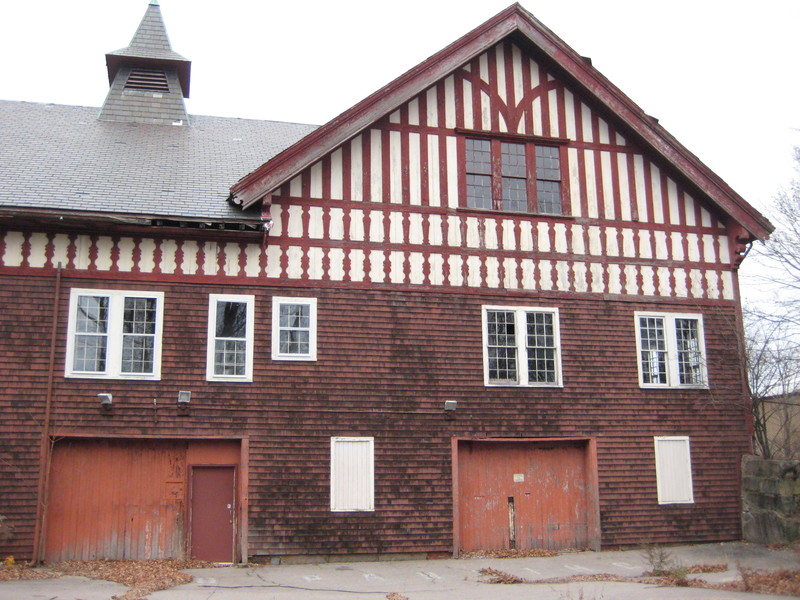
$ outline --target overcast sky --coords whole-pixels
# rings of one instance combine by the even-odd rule
[[[580,54],[593,58],[593,65],[757,208],[767,213],[769,199],[793,177],[792,148],[800,143],[800,0],[668,0],[524,0],[520,3]],[[191,97],[187,102],[189,113],[322,124],[510,5],[510,0],[327,0],[277,1],[265,0],[159,0],[173,49],[192,61]],[[108,88],[104,53],[127,46],[147,7],[148,0],[3,0],[0,4],[0,99],[101,106]]]

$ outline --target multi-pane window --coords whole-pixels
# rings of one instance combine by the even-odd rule
[[[517,142],[476,138],[466,138],[465,146],[466,206],[470,208],[500,210],[510,212],[528,212],[557,215],[562,214],[562,196],[561,155],[559,147],[533,144],[529,142]]]
[[[706,387],[706,377],[702,319],[700,315],[667,314],[661,313],[635,313],[640,383],[643,387]]]
[[[156,379],[160,377],[161,338],[163,305],[163,293],[72,289],[70,299],[68,342],[65,370],[65,376],[72,377],[145,378]]]
[[[471,208],[488,209],[493,209],[492,194],[492,186],[491,141],[484,139],[466,139],[466,172],[467,194],[467,206]]]
[[[316,298],[284,298],[274,297],[272,315],[272,358],[278,360],[316,360]]]
[[[657,493],[659,504],[694,503],[691,463],[690,442],[689,437],[683,436],[654,437],[656,467]]]
[[[367,511],[374,511],[374,437],[332,437],[331,442],[331,470],[330,477],[331,511],[342,512]]]
[[[483,307],[484,363],[485,385],[561,386],[560,348],[558,310],[549,308]]]
[[[207,359],[207,380],[217,380],[252,381],[253,345],[253,323],[254,297],[246,295],[210,295],[209,302],[208,348]]]

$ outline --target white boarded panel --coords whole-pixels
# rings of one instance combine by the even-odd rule
[[[672,436],[672,437],[654,437],[658,500],[659,504],[694,503],[691,466],[690,443],[689,437]]]
[[[370,437],[359,438],[343,437],[332,437],[331,442],[331,511],[339,512],[356,511],[374,511],[374,438]]]

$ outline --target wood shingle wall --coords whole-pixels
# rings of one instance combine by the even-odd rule
[[[451,438],[596,437],[603,545],[733,539],[739,538],[738,457],[749,449],[738,362],[734,304],[659,303],[659,310],[702,312],[705,325],[710,390],[644,390],[637,385],[633,311],[654,309],[651,302],[595,299],[553,294],[511,299],[491,293],[446,294],[270,287],[118,282],[81,278],[78,272],[65,272],[59,312],[52,432],[57,437],[249,438],[249,555],[452,551],[452,503]],[[47,364],[38,348],[47,347],[54,279],[1,277],[5,308],[0,319],[0,330],[15,343],[2,346],[2,361],[10,375],[2,395],[3,433],[15,450],[0,463],[6,488],[4,511],[17,530],[8,551],[24,556],[31,546],[35,508],[35,481]],[[161,381],[65,380],[63,373],[68,295],[71,287],[164,291],[165,297],[162,374]],[[564,388],[485,388],[482,379],[481,305],[498,304],[560,308]],[[255,366],[253,383],[210,383],[205,381],[208,293],[255,294]],[[329,512],[329,457],[331,436],[375,436],[375,513],[336,513]],[[271,296],[317,297],[319,346],[317,362],[275,362],[270,358]],[[692,441],[695,505],[657,505],[653,448],[653,435],[689,435]],[[192,390],[191,415],[178,418],[174,398],[180,389]],[[106,416],[99,412],[97,393],[113,393],[115,409]],[[444,401],[457,400],[455,419],[444,418]]]

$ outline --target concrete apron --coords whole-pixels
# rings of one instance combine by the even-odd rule
[[[187,571],[195,578],[191,583],[147,595],[150,600],[206,600],[210,597],[235,600],[301,599],[312,600],[347,598],[383,600],[395,593],[412,600],[498,600],[530,598],[561,600],[695,598],[756,599],[787,598],[694,588],[665,588],[652,585],[602,581],[505,585],[481,583],[480,569],[488,567],[529,580],[536,580],[587,575],[611,574],[629,577],[639,576],[651,567],[641,550],[620,551],[570,553],[548,558],[382,561],[246,567],[228,567]],[[737,579],[739,567],[769,570],[800,568],[797,554],[790,550],[771,549],[764,546],[742,543],[668,547],[672,560],[684,566],[727,563],[728,571],[694,576],[710,582],[723,582]],[[0,600],[18,600],[24,598],[43,598],[61,600],[107,600],[124,592],[126,588],[117,584],[93,581],[78,577],[66,577],[60,579],[0,583]]]

